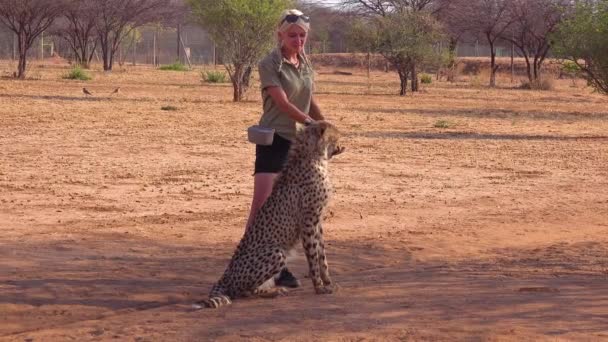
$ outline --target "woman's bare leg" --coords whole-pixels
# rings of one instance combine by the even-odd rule
[[[249,216],[246,227],[248,227],[252,222],[257,212],[261,207],[269,196],[272,191],[273,185],[278,173],[256,173],[254,176],[254,185],[253,198],[252,202]]]

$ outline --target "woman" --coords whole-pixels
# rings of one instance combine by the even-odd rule
[[[303,125],[309,124],[314,120],[324,120],[323,116],[313,97],[313,71],[304,50],[310,27],[308,17],[298,10],[293,9],[284,11],[277,29],[278,46],[259,63],[259,69],[264,111],[259,125],[275,129],[272,146],[256,145],[256,156],[254,178],[254,193],[247,227],[253,219],[257,211],[263,204],[271,193],[274,181],[286,160],[291,142],[295,139],[296,131]],[[278,286],[298,287],[300,282],[285,268],[276,281]]]

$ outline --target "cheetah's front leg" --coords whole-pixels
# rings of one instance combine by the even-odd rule
[[[319,245],[318,250],[320,269],[320,275],[324,286],[332,286],[333,284],[329,274],[328,264],[325,252],[325,248],[322,225],[319,223],[317,230],[319,238],[318,237]]]
[[[305,253],[308,261],[310,278],[317,294],[326,294],[334,292],[332,288],[324,285],[324,282],[321,277],[320,256],[319,250],[320,246],[319,239],[319,232],[312,229],[304,232],[302,241]]]

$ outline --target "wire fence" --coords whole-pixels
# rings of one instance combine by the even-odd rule
[[[170,64],[178,61],[184,64],[214,64],[217,60],[217,55],[213,42],[205,31],[196,26],[189,25],[174,29],[161,29],[154,27],[144,27],[139,30],[138,39],[130,41],[126,39],[117,52],[115,59],[120,64],[126,63],[135,64]],[[53,56],[72,60],[72,52],[67,43],[62,38],[43,34],[37,39],[28,53],[28,59],[33,60],[39,60]],[[0,27],[0,59],[18,59],[17,45],[15,34],[5,28]],[[457,47],[457,57],[490,57],[490,47],[478,41],[459,43]],[[498,45],[497,50],[497,57],[508,57],[511,53],[511,47],[507,45]],[[337,46],[327,51],[332,53],[351,52],[337,44]],[[101,57],[98,51],[94,56],[94,61],[99,62]]]

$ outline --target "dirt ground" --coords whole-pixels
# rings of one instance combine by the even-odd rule
[[[555,91],[514,90],[508,79],[500,79],[501,88],[490,90],[464,78],[458,83],[435,82],[416,94],[399,98],[396,74],[373,73],[369,85],[364,71],[350,70],[354,75],[333,75],[331,69],[318,70],[317,98],[326,116],[342,130],[346,152],[333,160],[330,167],[335,190],[325,221],[328,259],[334,280],[342,287],[339,294],[316,296],[307,275],[303,253],[290,265],[304,285],[281,299],[238,299],[232,306],[216,310],[191,311],[190,303],[203,297],[221,274],[243,232],[251,198],[254,146],[246,142],[246,128],[258,120],[260,112],[259,88],[251,89],[248,102],[233,104],[230,84],[201,84],[200,71],[174,72],[134,66],[108,74],[94,70],[92,82],[64,80],[66,64],[33,64],[27,81],[0,79],[0,341],[283,341],[608,341],[608,97],[595,94],[580,81],[575,88],[570,80],[555,81]],[[0,62],[0,74],[9,75],[14,65]],[[94,94],[85,98],[83,85]],[[160,110],[173,105],[177,110]],[[120,93],[109,95],[118,86]]]

